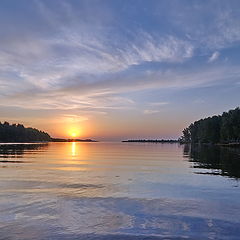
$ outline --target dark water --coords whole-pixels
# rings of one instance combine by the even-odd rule
[[[41,239],[105,239],[109,240],[152,239],[240,239],[240,186],[239,182],[240,172],[240,154],[239,150],[211,147],[192,148],[175,144],[110,143],[52,143],[43,145],[5,145],[0,147],[0,239],[18,240]]]

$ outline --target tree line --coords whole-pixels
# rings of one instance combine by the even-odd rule
[[[225,112],[221,115],[215,116],[210,117],[196,121],[188,127],[183,130],[183,134],[179,141],[185,143],[233,143],[240,142],[240,109],[239,107],[235,109]]]
[[[1,123],[0,121],[0,142],[34,142],[51,141],[51,138],[48,133],[44,132],[34,128],[26,128],[21,124],[10,124],[7,122]]]

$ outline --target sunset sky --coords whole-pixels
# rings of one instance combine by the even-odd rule
[[[207,1],[131,0],[47,0],[43,1],[15,0],[0,0],[0,122],[7,121],[11,123],[20,123],[46,131],[53,137],[68,137],[72,132],[76,132],[79,138],[91,138],[101,140],[118,140],[132,138],[176,138],[180,136],[182,129],[195,120],[227,111],[240,105],[240,0]]]

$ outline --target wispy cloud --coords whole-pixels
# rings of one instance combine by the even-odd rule
[[[147,109],[142,112],[145,114],[155,114],[161,112],[159,110],[155,110]]]
[[[63,122],[72,123],[78,123],[83,121],[87,121],[88,119],[88,117],[80,115],[72,114],[65,114],[59,118],[58,121],[65,123]]]
[[[58,89],[54,89],[44,90],[36,88],[32,88],[32,92],[28,90],[24,91],[24,89],[14,89],[0,96],[0,105],[7,106],[16,106],[28,109],[56,109],[69,110],[78,109],[82,111],[98,111],[96,110],[104,111],[108,109],[128,109],[134,106],[135,102],[130,98],[121,96],[121,94],[149,89],[179,89],[209,86],[220,83],[224,81],[237,81],[240,76],[240,71],[238,67],[226,68],[222,67],[220,70],[217,66],[215,69],[211,68],[202,71],[201,69],[188,71],[181,71],[177,72],[167,71],[166,72],[158,71],[152,72],[151,74],[143,72],[126,77],[120,75],[114,79],[108,77],[100,81],[88,82],[79,82],[77,81],[71,86],[66,85]],[[149,104],[149,106],[156,107],[166,106],[169,102],[154,102]],[[4,85],[3,90],[7,87],[11,88],[15,85],[10,82],[8,86]]]
[[[134,65],[138,65],[147,62],[180,62],[187,58],[191,57],[193,53],[193,47],[188,43],[182,40],[169,36],[159,38],[155,39],[147,33],[141,34],[137,37],[142,41],[130,42],[125,46],[114,46],[106,39],[98,39],[94,36],[83,38],[80,33],[72,33],[68,31],[63,33],[56,39],[39,40],[32,38],[12,44],[5,43],[5,49],[11,49],[9,52],[3,52],[0,56],[0,68],[5,71],[10,72],[14,71],[16,76],[34,86],[44,88],[55,87],[59,84],[63,84],[66,78],[72,78],[77,75],[91,74],[92,75],[112,73],[123,71]]]
[[[169,102],[152,102],[148,104],[151,106],[164,106],[169,104]]]
[[[217,60],[219,58],[220,54],[220,53],[216,51],[217,52],[215,52],[209,57],[208,62],[213,62]]]

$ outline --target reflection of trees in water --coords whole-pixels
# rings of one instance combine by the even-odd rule
[[[23,157],[23,155],[29,152],[34,153],[34,151],[39,150],[44,150],[48,147],[48,143],[43,143],[45,144],[40,143],[42,144],[12,144],[0,145],[0,157],[3,158],[16,158]]]
[[[235,178],[240,178],[240,149],[234,148],[229,148],[216,146],[198,145],[184,145],[184,156],[186,156],[190,159],[188,160],[193,163],[193,168],[208,169],[212,171],[202,172],[197,172],[200,174],[211,174],[218,175],[227,176]]]

